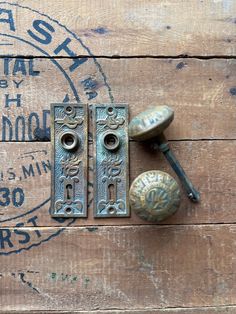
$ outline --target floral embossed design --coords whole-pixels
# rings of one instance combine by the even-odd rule
[[[121,166],[122,161],[123,160],[118,158],[120,157],[116,156],[114,159],[112,156],[107,156],[106,159],[103,160],[101,164],[102,164],[104,173],[104,176],[111,177],[115,177],[119,175],[121,171],[120,164]]]
[[[77,126],[82,124],[84,120],[82,117],[78,116],[76,116],[76,113],[74,109],[71,113],[64,116],[63,119],[59,118],[55,119],[55,121],[63,127],[64,126],[66,126],[71,129],[75,129]]]
[[[78,175],[79,171],[79,166],[81,162],[81,160],[75,155],[70,158],[66,159],[62,159],[61,161],[62,171],[65,176],[68,177],[68,176],[71,177]]]
[[[117,129],[120,126],[124,124],[125,120],[124,118],[118,118],[117,116],[118,114],[116,109],[111,107],[110,106],[111,110],[110,112],[108,107],[107,116],[105,119],[101,119],[97,121],[99,125],[104,125],[104,127],[107,127],[113,130]]]

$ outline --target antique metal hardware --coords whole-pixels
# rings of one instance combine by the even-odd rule
[[[128,157],[128,107],[124,104],[100,104],[93,107],[93,131],[94,139],[93,147],[94,169],[94,216],[98,218],[107,217],[127,217],[130,215],[128,199],[129,180]]]
[[[173,169],[175,171],[187,193],[188,197],[194,202],[198,202],[200,199],[200,194],[194,187],[190,180],[187,176],[183,169],[171,150],[163,132],[169,125],[172,121],[174,117],[174,111],[170,107],[166,106],[156,106],[155,108],[151,108],[141,113],[134,118],[132,120],[129,125],[129,134],[131,138],[138,141],[149,140],[147,139],[155,138],[159,148],[163,153]]]
[[[175,179],[168,174],[164,172],[156,170],[152,170],[143,173],[136,178],[133,182],[131,186],[129,195],[130,197],[130,205],[132,210],[141,218],[150,222],[159,222],[165,219],[176,212],[180,205],[180,190],[178,184]]]
[[[87,217],[87,148],[88,120],[87,105],[66,103],[51,104],[51,132],[52,154],[52,172],[51,195],[51,215],[54,217]]]

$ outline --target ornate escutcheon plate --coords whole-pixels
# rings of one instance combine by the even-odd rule
[[[93,130],[94,136],[94,144],[93,148],[94,160],[94,217],[127,217],[131,214],[129,213],[128,192],[129,187],[128,150],[128,106],[124,104],[103,104],[101,105],[95,105],[93,109],[93,122],[94,126]]]
[[[87,105],[66,103],[68,104],[51,104],[51,125],[52,161],[52,170],[51,213],[53,217],[87,217],[87,131],[88,127],[87,116]]]

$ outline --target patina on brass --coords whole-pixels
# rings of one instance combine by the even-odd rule
[[[196,190],[171,150],[163,132],[169,125],[172,121],[174,117],[174,112],[169,106],[163,105],[165,106],[158,106],[149,109],[139,114],[130,121],[129,128],[129,133],[130,137],[137,141],[142,141],[151,139],[155,138],[159,148],[163,153],[173,169],[176,173],[181,181],[183,186],[185,189],[189,198],[194,202],[198,202],[200,199],[200,193]]]
[[[87,118],[87,105],[79,104],[64,103],[60,104],[51,104],[51,135],[52,157],[52,173],[51,202],[51,215],[54,217],[87,217],[87,140],[88,127]]]
[[[130,199],[130,205],[132,210],[141,218],[147,221],[152,222],[159,222],[165,219],[176,212],[179,207],[181,198],[180,195],[180,190],[178,184],[174,178],[168,174],[164,172],[156,170],[152,170],[143,173],[136,178],[133,182],[131,186],[129,195]]]
[[[93,148],[94,168],[94,216],[98,218],[109,217],[128,217],[130,213],[128,201],[129,185],[128,149],[128,106],[124,104],[99,104],[93,106],[93,135],[94,144]]]

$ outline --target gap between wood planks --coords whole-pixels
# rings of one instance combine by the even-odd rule
[[[90,232],[98,231],[99,228],[110,228],[112,227],[122,229],[129,229],[135,227],[141,228],[156,227],[160,229],[163,228],[175,228],[176,226],[185,227],[200,227],[216,225],[221,226],[232,226],[236,225],[236,221],[234,222],[223,222],[191,223],[186,223],[164,224],[166,223],[158,224],[148,224],[140,225],[142,224],[120,225],[116,225],[107,223],[109,224],[93,225],[87,225],[62,226],[64,227],[56,226],[40,226],[34,227],[30,226],[18,227],[6,226],[0,227],[0,230],[6,228],[10,230],[18,229],[31,231],[30,230],[34,231],[35,229],[39,230],[60,229],[75,230],[77,229],[86,230]]]
[[[215,313],[219,313],[218,310],[221,313],[234,313],[230,311],[232,310],[236,310],[236,304],[228,304],[230,305],[225,304],[227,305],[211,306],[207,306],[201,307],[203,306],[195,307],[176,307],[156,308],[152,308],[146,307],[143,309],[126,309],[128,310],[116,308],[106,309],[88,310],[90,311],[82,310],[74,310],[70,311],[64,310],[66,311],[48,310],[43,311],[37,310],[39,311],[31,310],[26,310],[20,311],[21,314],[26,314],[31,313],[29,314],[46,313],[44,314],[51,313],[57,313],[61,314],[74,313],[80,313],[84,314],[91,313],[99,313],[97,314],[108,313],[116,314],[123,313],[128,313],[132,314],[139,313],[148,313],[152,312],[157,313],[156,311],[158,311],[158,313],[186,313],[190,314],[195,312],[196,311],[204,311],[201,313],[208,313],[205,311],[215,311]],[[18,310],[11,310],[9,311],[4,311],[4,314],[16,313],[18,314],[19,312]],[[222,311],[224,310],[225,312]]]
[[[131,56],[119,55],[113,55],[109,56],[103,55],[79,55],[74,57],[66,56],[49,56],[51,57],[45,56],[35,56],[37,55],[31,56],[18,55],[20,54],[16,55],[11,55],[12,58],[18,59],[34,59],[38,58],[43,59],[70,59],[87,58],[94,59],[92,58],[101,59],[136,59],[134,58],[140,59],[144,58],[157,59],[195,59],[202,60],[223,59],[236,59],[236,56],[232,55],[233,56],[215,55],[204,56],[198,55],[187,55],[183,54],[170,56],[162,55],[135,55]],[[5,58],[9,57],[9,55],[0,55],[0,58]]]

